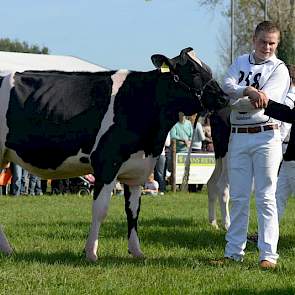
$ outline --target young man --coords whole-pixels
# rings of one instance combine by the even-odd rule
[[[254,178],[256,203],[258,222],[258,242],[260,267],[264,269],[275,268],[278,259],[277,246],[279,233],[277,211],[275,195],[278,170],[282,155],[279,125],[281,123],[264,114],[263,103],[265,95],[273,101],[283,103],[289,88],[290,81],[288,71],[284,63],[275,57],[275,52],[279,43],[280,33],[279,29],[273,22],[265,21],[257,25],[253,38],[254,51],[249,54],[242,55],[231,65],[225,77],[223,89],[230,97],[233,109],[230,117],[232,129],[229,145],[228,158],[230,193],[232,207],[230,214],[231,223],[226,236],[225,258],[237,261],[242,261],[245,254],[249,216],[249,208],[252,185]],[[252,103],[257,109],[247,109],[240,102],[240,98],[248,96]]]

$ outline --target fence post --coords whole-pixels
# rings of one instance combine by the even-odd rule
[[[176,140],[171,140],[171,150],[172,154],[171,157],[172,161],[171,174],[171,183],[172,191],[175,192],[176,192]]]

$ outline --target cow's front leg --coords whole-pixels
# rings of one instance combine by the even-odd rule
[[[138,218],[140,210],[141,192],[141,186],[130,186],[124,185],[125,208],[126,216],[127,214],[128,232],[128,251],[135,257],[145,257],[140,248],[139,238],[137,234],[137,230]]]
[[[13,252],[13,250],[9,243],[1,226],[0,224],[0,251],[7,255],[11,255]]]
[[[96,184],[94,192],[94,198],[92,206],[92,222],[85,248],[86,254],[86,258],[91,261],[96,261],[97,257],[98,239],[100,226],[105,218],[106,217],[112,192],[115,184],[115,180],[110,183],[111,184],[106,184],[102,185]]]

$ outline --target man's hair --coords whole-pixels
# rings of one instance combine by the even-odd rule
[[[292,83],[295,84],[295,65],[293,64],[288,64],[287,66],[291,80]]]
[[[261,32],[273,33],[276,32],[280,34],[280,30],[279,26],[275,23],[270,21],[264,21],[260,23],[256,27],[254,35],[256,36]]]

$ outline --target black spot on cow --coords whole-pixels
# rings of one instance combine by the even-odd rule
[[[110,99],[112,82],[109,74],[99,73],[71,73],[49,72],[25,72],[15,74],[15,87],[11,90],[11,94],[7,116],[7,122],[9,130],[6,140],[6,146],[16,151],[19,157],[28,163],[39,168],[48,169],[48,168],[55,169],[62,164],[62,162],[70,156],[76,155],[80,149],[86,154],[90,153],[92,148],[103,117],[107,109]]]
[[[80,159],[79,159],[81,163],[86,164],[90,163],[90,162],[89,158],[85,157],[80,157]]]

